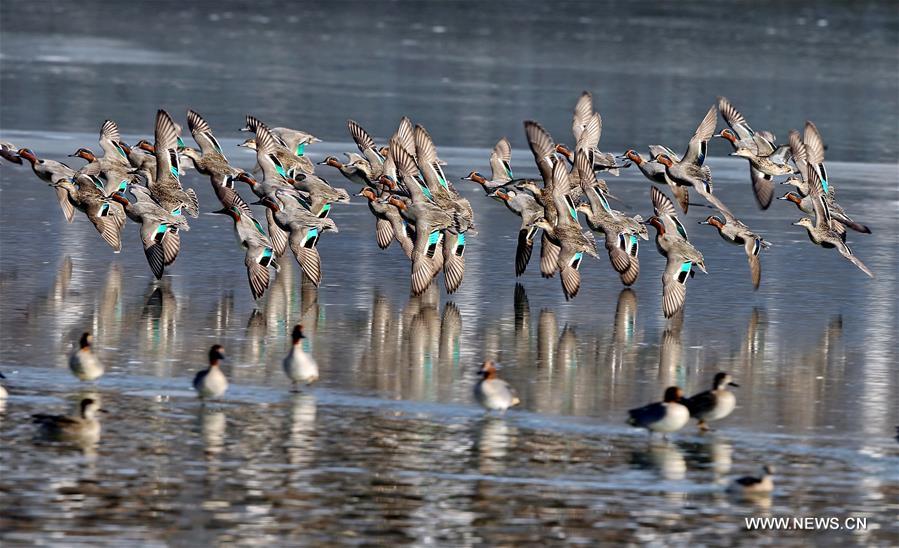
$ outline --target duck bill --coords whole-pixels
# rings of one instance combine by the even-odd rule
[[[708,225],[711,224],[707,221],[700,221],[696,224],[703,225]]]
[[[729,382],[728,384],[729,386],[738,388],[740,385],[738,384],[733,382]]]

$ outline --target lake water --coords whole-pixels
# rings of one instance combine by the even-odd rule
[[[191,106],[208,118],[233,164],[249,169],[255,157],[235,144],[247,111],[275,125],[300,126],[327,141],[308,149],[313,159],[351,150],[342,122],[352,116],[377,136],[388,135],[404,113],[431,129],[451,179],[487,167],[488,147],[503,134],[512,138],[516,176],[536,175],[520,129],[523,118],[539,119],[560,141],[570,140],[570,110],[581,89],[592,89],[605,123],[601,147],[612,151],[659,142],[682,148],[716,95],[728,95],[757,129],[787,130],[814,119],[828,143],[828,170],[845,208],[872,228],[872,235],[849,234],[852,248],[878,276],[872,281],[836,253],[809,244],[794,206],[779,201],[763,213],[753,203],[745,161],[727,158],[725,142],[710,146],[717,194],[774,246],[762,254],[762,288],[753,293],[744,254],[698,222],[710,211],[696,207],[682,217],[710,272],[690,280],[684,318],[666,321],[660,313],[662,259],[649,241],[641,249],[641,278],[624,291],[606,256],[583,263],[581,293],[566,304],[557,279],[541,280],[536,259],[518,281],[513,266],[518,220],[471,183],[456,184],[475,208],[479,234],[468,239],[466,278],[457,294],[409,297],[409,264],[398,248],[377,249],[369,209],[357,198],[332,210],[340,232],[321,239],[324,280],[319,290],[302,284],[299,267],[288,259],[265,299],[255,308],[229,220],[208,212],[218,208],[207,180],[192,171],[183,181],[200,195],[201,216],[182,237],[182,253],[160,283],[151,278],[134,223],[125,226],[123,253],[113,254],[82,215],[66,225],[50,190],[25,167],[0,164],[0,367],[11,397],[0,411],[0,544],[339,544],[821,544],[896,545],[899,541],[897,270],[898,9],[873,3],[831,4],[787,12],[777,3],[757,3],[745,17],[732,17],[735,8],[704,2],[624,9],[610,5],[415,4],[312,4],[295,13],[281,5],[125,3],[112,12],[97,3],[8,3],[0,5],[1,137],[57,160],[95,140],[102,119],[117,119],[129,143],[150,135],[154,109],[164,106],[180,120]],[[734,375],[739,407],[711,433],[700,435],[692,425],[663,442],[625,425],[626,409],[658,399],[670,383],[697,393],[722,369]],[[68,412],[87,394],[108,409],[99,446],[81,448],[35,441],[31,413]],[[521,395],[522,406],[503,415],[485,415],[470,397],[478,365],[489,357]],[[292,395],[280,367],[295,322],[304,323],[322,378],[311,390]],[[231,388],[222,403],[201,406],[189,386],[213,343],[225,345]],[[745,531],[744,516],[869,518],[864,531]],[[108,373],[94,384],[79,383],[68,373],[66,353],[84,330],[92,331]],[[772,498],[737,500],[723,491],[732,477],[756,473],[764,462],[778,469]],[[648,181],[632,169],[608,182],[630,212],[650,214]],[[356,190],[333,169],[320,168],[334,185]]]

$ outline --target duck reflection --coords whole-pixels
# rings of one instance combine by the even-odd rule
[[[634,450],[631,454],[631,464],[640,469],[653,470],[661,479],[670,480],[681,480],[686,477],[687,465],[683,452],[674,444],[667,440],[657,438],[648,440],[648,444],[641,449]]]
[[[138,324],[138,341],[139,355],[149,367],[154,368],[157,375],[165,375],[170,373],[170,363],[165,360],[172,356],[176,341],[179,309],[176,297],[171,288],[169,280],[165,278],[157,282],[149,282],[144,303],[141,309]]]
[[[486,415],[478,421],[477,430],[473,451],[477,461],[478,470],[484,474],[499,474],[506,470],[506,459],[510,446],[514,446],[518,431],[514,426],[509,425],[504,418],[490,415]]]
[[[314,464],[316,453],[316,430],[317,402],[313,395],[305,393],[298,393],[292,395],[289,401],[289,407],[287,417],[287,434],[284,445],[288,464],[297,466],[298,471],[303,472]]]
[[[677,380],[682,376],[682,358],[683,354],[682,331],[684,313],[682,309],[667,321],[666,327],[662,333],[659,346],[660,357],[658,374],[660,386],[669,386],[683,384]]]
[[[225,412],[221,408],[203,405],[198,408],[198,422],[205,455],[208,461],[223,451],[226,431],[227,420]]]
[[[726,475],[730,473],[732,466],[733,445],[729,440],[715,435],[701,437],[697,442],[678,442],[679,447],[685,451],[687,460],[691,466],[703,469],[707,468],[711,470],[717,483],[721,483],[726,480]]]

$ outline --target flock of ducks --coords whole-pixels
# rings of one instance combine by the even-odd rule
[[[667,388],[662,401],[628,411],[628,424],[665,435],[681,430],[694,417],[701,432],[710,430],[707,423],[724,419],[732,413],[736,405],[736,397],[727,387],[739,387],[726,372],[720,372],[714,376],[712,388],[689,398],[684,398],[682,389],[676,386]],[[100,440],[101,427],[97,413],[105,412],[94,398],[83,398],[80,403],[79,413],[73,416],[42,414],[33,415],[33,422],[38,425],[38,436],[46,440],[94,445]],[[517,391],[498,375],[496,363],[487,360],[480,368],[473,390],[474,400],[488,411],[505,412],[521,403]],[[299,391],[300,383],[307,386],[319,380],[319,368],[314,358],[303,349],[302,341],[305,337],[302,324],[293,326],[292,345],[282,362],[284,374],[292,382],[292,391]],[[223,345],[215,344],[208,351],[208,366],[195,374],[192,384],[199,399],[204,402],[222,398],[229,388],[229,382],[221,367],[221,362],[226,359]],[[105,368],[93,350],[93,340],[90,332],[85,332],[78,341],[78,347],[69,357],[69,368],[73,375],[81,381],[96,381],[104,374]],[[770,469],[767,465],[762,478],[746,477],[737,479],[728,489],[742,493],[767,493],[774,489]],[[6,389],[0,384],[0,401],[7,397]]]
[[[65,218],[71,223],[76,209],[86,215],[106,242],[118,253],[126,218],[137,223],[148,263],[156,279],[178,258],[181,233],[190,229],[185,214],[195,217],[201,212],[195,190],[182,187],[181,178],[189,167],[208,177],[222,208],[212,211],[230,217],[243,255],[253,299],[262,297],[288,246],[308,279],[318,287],[324,274],[317,246],[323,233],[339,231],[329,215],[332,205],[350,201],[350,194],[314,172],[317,165],[336,169],[344,178],[362,187],[356,195],[365,199],[374,218],[376,242],[383,250],[396,241],[411,263],[411,293],[419,296],[443,273],[446,293],[456,292],[464,278],[466,237],[476,234],[473,208],[448,179],[428,130],[404,117],[386,145],[379,146],[361,125],[349,119],[346,126],[359,151],[346,153],[346,162],[332,155],[315,164],[306,155],[306,147],[321,141],[305,131],[269,126],[249,115],[243,130],[255,135],[238,145],[255,151],[257,164],[252,173],[231,166],[209,124],[193,109],[187,112],[187,126],[198,148],[185,146],[180,127],[165,110],[156,112],[154,141],[141,140],[133,147],[123,142],[113,120],[102,123],[99,142],[103,156],[81,147],[72,155],[88,162],[78,170],[5,142],[0,149],[4,158],[14,162],[29,161],[35,174],[53,187]],[[649,239],[648,226],[654,227],[656,248],[668,260],[662,276],[663,314],[670,318],[684,307],[687,280],[698,270],[706,272],[704,256],[691,244],[672,200],[657,186],[651,188],[652,215],[647,219],[612,209],[611,201],[617,200],[600,173],[616,174],[634,164],[650,181],[669,189],[683,212],[695,204],[718,210],[700,223],[714,227],[725,241],[744,248],[755,289],[761,282],[760,252],[771,245],[737,218],[713,191],[711,170],[705,163],[709,141],[715,136],[731,143],[733,155],[749,160],[751,183],[758,206],[766,210],[772,203],[776,176],[795,188],[780,198],[813,215],[792,223],[805,228],[812,243],[836,250],[868,275],[874,276],[846,244],[847,229],[870,234],[870,228],[853,220],[835,200],[835,189],[825,170],[823,141],[815,125],[807,121],[803,133],[790,131],[788,144],[777,145],[771,132],[755,131],[725,97],[707,111],[681,156],[665,145],[650,145],[648,158],[632,149],[617,157],[598,148],[603,124],[589,92],[583,92],[575,105],[572,123],[573,148],[560,144],[535,120],[523,123],[540,179],[514,178],[511,163],[511,146],[506,138],[499,139],[490,156],[490,179],[473,170],[463,179],[477,184],[521,219],[515,258],[515,276],[522,276],[529,263],[537,233],[541,232],[540,268],[543,278],[559,277],[566,300],[576,296],[580,287],[580,270],[585,255],[600,257],[593,233],[602,234],[611,264],[626,287],[639,278],[639,239]],[[257,200],[247,204],[237,190],[237,182],[246,184]],[[249,205],[264,206],[265,228]],[[719,111],[729,128],[715,134]],[[690,190],[702,197],[707,204],[690,203]],[[581,225],[581,213],[589,230]]]

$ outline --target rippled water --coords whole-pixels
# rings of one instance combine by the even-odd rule
[[[641,279],[624,291],[606,258],[584,263],[582,293],[566,304],[557,279],[541,280],[536,263],[516,282],[512,272],[518,220],[472,184],[456,185],[474,205],[479,233],[468,241],[466,279],[457,294],[409,298],[409,264],[398,249],[375,246],[372,217],[360,199],[332,211],[341,231],[320,241],[325,280],[319,290],[302,284],[299,268],[289,259],[256,310],[229,220],[211,213],[215,199],[206,179],[190,172],[183,181],[199,192],[202,214],[182,237],[182,253],[160,283],[151,278],[134,223],[125,227],[123,253],[114,255],[82,216],[66,225],[50,190],[24,167],[0,164],[0,366],[12,397],[0,409],[0,544],[467,544],[500,545],[583,543],[896,545],[899,541],[899,409],[896,212],[899,201],[896,131],[896,10],[875,5],[811,7],[787,19],[771,17],[778,4],[765,4],[730,28],[734,39],[771,28],[769,49],[796,42],[810,63],[770,55],[770,77],[741,64],[751,47],[720,48],[716,33],[697,33],[709,78],[696,82],[686,32],[726,23],[706,2],[623,13],[602,4],[569,29],[573,6],[522,11],[489,2],[468,19],[434,2],[421,7],[426,23],[412,27],[407,4],[389,4],[376,13],[358,3],[308,7],[308,17],[280,17],[275,3],[249,13],[237,5],[170,6],[164,18],[148,16],[148,4],[127,3],[103,23],[66,3],[1,4],[2,137],[56,160],[96,140],[95,128],[106,116],[118,119],[129,143],[148,134],[153,109],[165,105],[179,118],[189,105],[206,115],[235,165],[249,169],[255,157],[234,145],[246,109],[274,122],[295,116],[328,141],[309,149],[313,159],[349,150],[341,124],[345,116],[358,117],[374,135],[386,135],[404,112],[430,127],[452,178],[487,168],[487,145],[504,133],[513,138],[516,175],[535,175],[519,121],[534,116],[566,139],[570,105],[584,86],[601,98],[605,149],[658,140],[680,147],[717,93],[732,95],[779,133],[813,117],[828,140],[828,168],[844,207],[873,228],[873,235],[849,234],[853,249],[878,276],[871,281],[834,251],[814,247],[792,222],[801,215],[782,201],[764,213],[755,209],[744,162],[722,158],[728,148],[718,141],[710,147],[717,194],[748,224],[775,245],[762,256],[762,287],[753,293],[744,254],[698,222],[709,212],[694,206],[684,222],[710,270],[690,281],[684,318],[665,322],[660,313],[662,259],[648,241],[641,253]],[[669,384],[702,391],[719,369],[735,376],[738,408],[712,433],[700,436],[692,425],[667,442],[625,426],[626,409],[658,399]],[[87,394],[107,408],[97,447],[76,447],[34,440],[33,412],[68,412]],[[483,414],[470,395],[479,363],[489,357],[502,363],[501,374],[521,392],[522,406],[502,416]],[[292,395],[279,365],[297,321],[304,322],[323,377],[313,389]],[[744,516],[867,516],[866,531],[746,532]],[[223,402],[201,406],[189,386],[212,343],[225,344],[231,388]],[[67,371],[66,354],[84,329],[92,332],[108,373],[95,384],[76,382]],[[767,463],[777,466],[776,490],[771,498],[744,501],[724,494],[726,483]],[[628,210],[649,215],[648,181],[628,170],[609,182]],[[658,37],[677,61],[652,64],[660,21],[674,25]],[[791,96],[807,70],[831,86]],[[337,186],[354,189],[332,169],[319,168]],[[264,61],[248,44],[273,46]],[[305,67],[302,71],[274,71],[289,60]],[[634,62],[606,67],[633,49]],[[874,67],[857,80],[859,58]],[[133,32],[136,16],[153,32]]]

